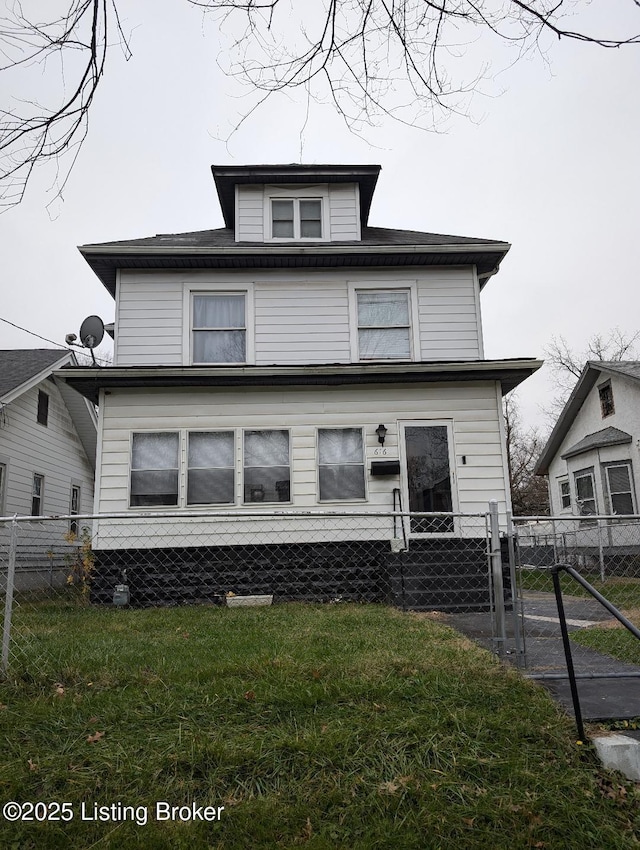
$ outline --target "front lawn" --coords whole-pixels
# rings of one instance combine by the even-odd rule
[[[18,679],[0,686],[2,745],[0,776],[3,801],[67,802],[72,821],[0,823],[0,846],[22,848],[226,848],[444,849],[473,848],[637,848],[639,793],[630,785],[600,771],[589,748],[575,743],[573,724],[561,714],[542,688],[526,681],[449,628],[419,617],[376,606],[289,604],[260,609],[190,608],[151,610],[103,610],[50,603],[18,609],[17,633],[31,636],[26,645],[38,655],[38,669],[24,667]],[[179,807],[225,806],[218,821],[156,819],[157,802]],[[122,806],[135,807],[143,823],[121,819]],[[105,812],[105,821],[80,819],[84,817]]]

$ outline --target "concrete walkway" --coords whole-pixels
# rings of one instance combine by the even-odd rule
[[[584,647],[572,640],[571,645],[582,715],[585,721],[640,718],[640,667],[622,662],[609,656]],[[554,594],[526,592],[523,602],[525,633],[524,639],[526,667],[521,667],[523,674],[537,681],[549,690],[550,694],[572,715],[573,708]],[[458,630],[492,652],[497,652],[490,614],[484,613],[439,615],[438,619]],[[611,615],[594,599],[563,595],[569,633],[611,619]],[[512,612],[507,612],[507,638],[504,657],[506,661],[521,666],[513,631],[514,619]]]

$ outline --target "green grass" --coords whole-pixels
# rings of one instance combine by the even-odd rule
[[[640,608],[640,578],[618,577],[612,576],[602,581],[599,573],[591,572],[584,572],[578,569],[581,576],[617,608]],[[548,570],[521,570],[522,587],[525,591],[554,593],[552,577]],[[563,595],[577,596],[583,598],[591,596],[577,581],[565,573],[561,571],[560,578]]]
[[[0,818],[0,846],[10,848],[226,848],[343,848],[347,850],[457,848],[637,848],[639,793],[631,786],[600,770],[589,747],[575,745],[573,726],[539,687],[526,681],[447,627],[382,607],[284,605],[261,609],[190,608],[136,611],[98,610],[50,603],[18,609],[17,634],[36,636],[40,673],[26,668],[17,679],[0,686],[2,800],[70,801],[76,815],[71,823],[7,823]],[[155,802],[226,806],[219,823],[104,823],[80,821],[81,802],[90,806],[120,803],[154,809]]]

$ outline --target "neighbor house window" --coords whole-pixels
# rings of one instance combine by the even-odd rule
[[[44,479],[44,475],[35,473],[33,476],[32,491],[31,514],[33,516],[43,516]]]
[[[47,427],[48,423],[49,401],[49,395],[40,389],[38,392],[37,417],[37,422]]]
[[[362,430],[355,428],[346,428],[342,429],[318,429],[319,501],[365,499],[365,480]]]
[[[71,485],[70,508],[70,516],[73,517],[77,516],[80,512],[81,498],[81,492],[80,487],[76,485]],[[71,534],[78,536],[79,526],[77,519],[71,518],[69,525],[69,530]]]
[[[410,294],[408,290],[357,291],[358,348],[359,346],[359,360],[402,359],[411,359],[410,329]]]
[[[0,515],[4,515],[5,505],[4,503],[5,499],[6,477],[6,472],[7,468],[5,463],[0,463]]]
[[[290,465],[289,432],[285,430],[249,430],[244,432],[244,501],[248,503],[267,502],[290,502]]]
[[[234,502],[235,484],[234,431],[222,431],[218,432],[189,432],[188,450],[187,504],[226,504]]]
[[[179,434],[175,433],[133,433],[132,449],[130,504],[132,507],[178,505],[178,495]]]
[[[601,413],[603,418],[613,414],[615,410],[611,383],[607,382],[598,388],[601,409]]]
[[[593,470],[584,470],[574,474],[574,479],[576,491],[576,497],[579,508],[582,515],[593,515],[597,514]]]
[[[632,484],[631,467],[629,463],[610,464],[605,469],[611,511],[615,514],[621,515],[636,514]]]
[[[246,363],[246,300],[245,293],[228,293],[226,294],[194,294],[192,310],[192,359],[194,363]]]
[[[271,238],[276,239],[322,239],[322,199],[271,199]]]
[[[560,498],[561,509],[565,510],[571,507],[571,503],[570,487],[568,479],[564,479],[559,481]]]

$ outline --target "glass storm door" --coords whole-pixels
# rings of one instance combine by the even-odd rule
[[[411,424],[403,425],[407,505],[410,512],[452,512],[454,508],[454,498],[452,482],[451,440],[450,425],[445,422],[431,425]],[[410,523],[410,534],[432,533],[450,533],[454,531],[453,517],[412,517]]]

